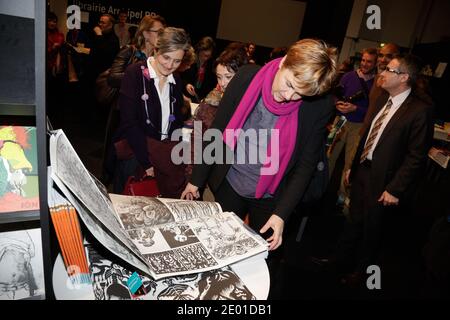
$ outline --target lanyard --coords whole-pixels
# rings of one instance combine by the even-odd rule
[[[147,125],[151,125],[158,133],[167,137],[170,130],[172,122],[175,121],[174,108],[174,103],[176,102],[176,98],[173,95],[173,84],[169,83],[169,94],[170,106],[169,125],[166,133],[164,133],[160,132],[152,122],[150,119],[148,109],[148,104],[147,102],[149,98],[146,89],[144,71],[145,67],[141,65],[143,84],[143,89],[144,93],[141,97],[141,98],[144,102],[146,114],[146,121]]]

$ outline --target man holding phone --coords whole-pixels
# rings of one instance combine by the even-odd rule
[[[345,163],[343,173],[345,173],[350,167],[360,138],[359,134],[369,103],[368,95],[373,84],[376,71],[377,55],[377,50],[374,48],[363,49],[360,67],[355,71],[351,71],[344,74],[340,81],[339,85],[342,89],[341,96],[336,98],[339,100],[336,103],[337,117],[345,116],[347,121],[342,129],[340,139],[334,145],[329,157],[329,167],[331,176],[337,160],[345,145]],[[349,197],[346,186],[344,184],[344,174],[342,175],[340,187],[338,194],[338,205],[343,205]]]

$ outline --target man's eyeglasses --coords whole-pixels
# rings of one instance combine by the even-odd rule
[[[398,75],[406,73],[404,72],[398,71],[398,70],[387,67],[386,67],[385,71],[397,74]]]

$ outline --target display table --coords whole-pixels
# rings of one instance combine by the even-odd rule
[[[240,277],[242,281],[258,300],[265,300],[268,296],[270,285],[270,277],[268,268],[264,257],[267,253],[263,253],[256,256],[231,265],[230,266],[235,273]],[[56,299],[61,300],[94,300],[95,298],[92,284],[73,285],[69,278],[61,255],[58,255],[54,265],[53,274],[53,288]],[[151,300],[147,296],[143,296],[142,299],[147,300]]]

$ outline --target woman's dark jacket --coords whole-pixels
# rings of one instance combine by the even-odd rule
[[[318,163],[323,150],[324,137],[326,133],[326,125],[332,116],[334,109],[334,104],[331,95],[304,97],[298,113],[298,123],[297,138],[294,151],[284,175],[274,195],[277,205],[274,213],[286,221],[289,216],[301,199],[309,183]],[[251,81],[259,69],[257,65],[247,65],[240,68],[238,72],[229,83],[220,104],[212,127],[224,131]],[[191,183],[199,188],[204,187],[207,182],[212,191],[216,192],[224,180],[231,165],[227,164],[215,164],[209,165],[204,164],[194,165]],[[222,148],[228,148],[224,143]],[[223,151],[224,157],[227,152]]]

